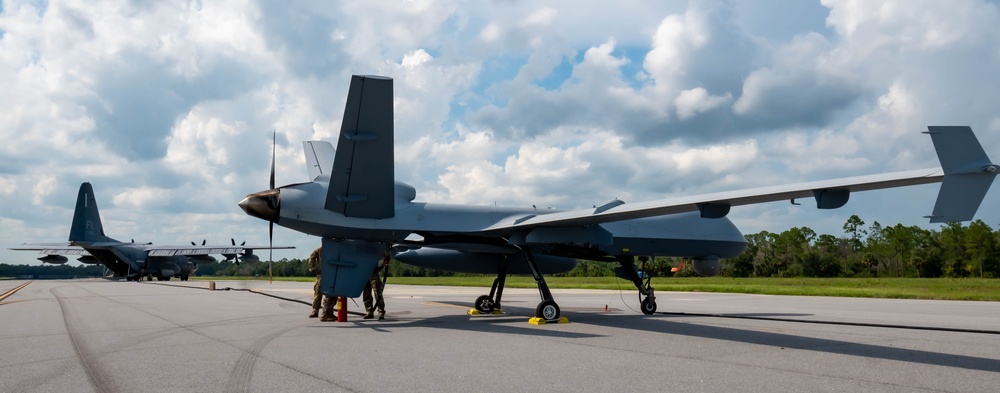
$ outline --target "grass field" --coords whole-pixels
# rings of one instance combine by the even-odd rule
[[[922,299],[1000,301],[1000,279],[952,279],[940,278],[926,279],[904,278],[744,278],[714,277],[685,277],[681,278],[653,278],[653,287],[659,291],[713,292],[785,295]],[[630,282],[612,277],[545,277],[550,288],[604,289],[634,291],[634,287]],[[387,284],[464,286],[490,287],[494,277],[479,277],[390,277]],[[535,288],[534,280],[529,276],[512,276],[507,279],[507,288]],[[279,277],[276,281],[310,282],[315,279],[311,277]],[[209,277],[191,277],[200,280],[260,279],[256,278]]]

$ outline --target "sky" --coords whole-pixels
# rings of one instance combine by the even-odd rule
[[[1,1],[0,8],[0,184],[0,263],[37,264],[35,253],[5,250],[19,244],[66,240],[80,182],[92,182],[108,236],[170,246],[206,239],[210,244],[267,243],[267,222],[246,216],[237,204],[246,194],[267,189],[272,130],[276,130],[276,184],[308,181],[301,141],[337,139],[350,76],[357,73],[394,77],[395,178],[417,188],[417,201],[577,209],[619,198],[626,203],[779,184],[939,166],[929,137],[920,133],[929,125],[971,125],[994,162],[1000,161],[1000,13],[997,1],[760,0],[756,1],[346,1]],[[734,208],[729,216],[745,234],[807,226],[820,233],[843,235],[843,223],[854,213],[865,221],[936,228],[924,218],[934,206],[937,184],[856,194],[842,209],[823,210],[781,202]],[[297,246],[297,250],[275,251],[274,258],[304,258],[321,240],[276,226],[274,244]],[[1000,186],[993,186],[977,216],[994,228],[1000,227]]]

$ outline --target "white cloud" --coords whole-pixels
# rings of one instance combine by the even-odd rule
[[[3,176],[0,176],[0,195],[5,196],[9,196],[13,194],[17,191],[17,185],[13,181],[9,180]]]
[[[703,88],[699,87],[692,89],[682,91],[675,100],[674,104],[676,108],[678,118],[682,120],[687,119],[699,113],[707,111],[717,107],[731,100],[731,94],[727,93],[723,96],[712,96]]]
[[[1000,15],[995,2],[823,1],[822,15],[785,15],[785,8],[761,9],[759,13],[827,23],[755,37],[742,26],[736,3],[726,1],[650,2],[496,2],[472,5],[458,2],[253,3],[239,0],[205,3],[126,3],[99,0],[86,3],[7,1],[0,16],[0,135],[0,206],[0,243],[64,239],[79,183],[92,181],[112,233],[160,242],[190,241],[208,235],[263,240],[267,225],[244,215],[235,204],[245,194],[265,188],[271,159],[270,130],[277,129],[276,176],[280,185],[305,179],[300,140],[337,137],[351,74],[381,74],[394,77],[397,179],[415,184],[421,201],[579,207],[616,197],[631,201],[935,165],[931,143],[918,132],[928,124],[970,124],[991,152],[1000,146],[1000,117],[996,114],[1000,56]],[[754,229],[765,223],[778,231],[793,225],[842,221],[834,216],[810,216],[800,208],[763,206],[733,211]],[[896,206],[861,205],[848,213],[920,218],[921,214]],[[311,250],[317,239],[278,229],[278,239]],[[1000,212],[981,211],[993,223]],[[302,257],[300,249],[277,257]]]
[[[532,13],[524,20],[524,24],[528,25],[547,26],[551,24],[558,14],[558,11],[552,8],[548,7],[544,7]]]
[[[425,63],[432,61],[433,57],[428,54],[427,52],[422,49],[418,49],[418,50],[411,52],[404,56],[401,65],[406,68],[412,68],[417,67]]]
[[[51,194],[55,187],[56,178],[50,175],[46,175],[39,178],[32,189],[33,195],[32,200],[33,204],[38,205],[44,204],[43,203],[44,198]]]
[[[128,189],[112,197],[114,206],[140,210],[160,208],[169,201],[173,190],[149,187],[136,188]]]

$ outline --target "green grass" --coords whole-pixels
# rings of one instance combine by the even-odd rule
[[[679,278],[666,277],[653,279],[653,287],[661,291],[744,293],[779,295],[922,299],[1000,301],[1000,279],[958,279],[936,278],[928,279],[906,278],[740,278],[718,277],[689,277]],[[630,282],[612,277],[545,277],[551,288],[600,289],[633,291],[634,287]],[[433,285],[491,287],[494,277],[390,277],[387,283],[406,285]],[[528,276],[510,276],[505,284],[510,288],[536,288],[533,278]],[[313,277],[275,277],[275,281],[313,282]],[[198,277],[192,279],[207,280],[256,279],[261,278]]]
[[[261,277],[254,277],[244,276],[240,277],[226,276],[191,276],[190,280],[207,281],[216,281],[239,280],[249,280],[266,281],[269,279],[265,276]],[[273,277],[272,281],[293,282],[314,282],[316,277]]]

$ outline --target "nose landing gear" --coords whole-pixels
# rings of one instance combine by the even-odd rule
[[[641,299],[640,306],[641,312],[646,315],[651,315],[655,313],[657,308],[654,291],[651,285],[652,275],[648,273],[647,264],[649,261],[649,257],[643,256],[639,257],[642,267],[643,274],[641,277],[634,263],[634,256],[628,255],[617,256],[620,266],[616,268],[616,272],[633,282],[638,290]]]

